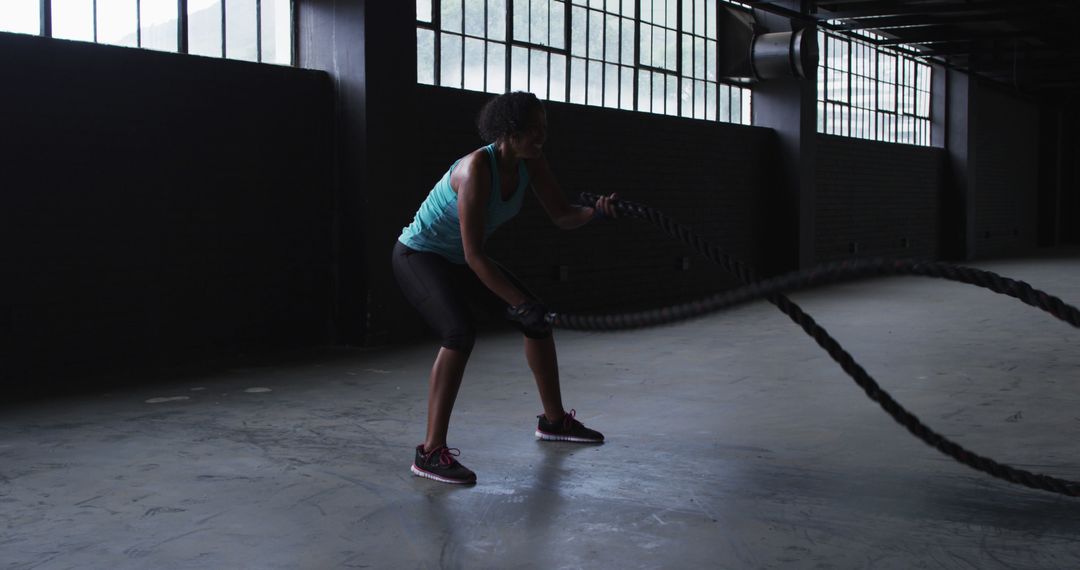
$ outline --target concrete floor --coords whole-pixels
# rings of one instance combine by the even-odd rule
[[[322,350],[135,390],[29,404],[4,410],[0,434],[0,567],[7,568],[865,568],[1080,568],[1080,500],[1003,483],[956,463],[913,438],[868,400],[808,337],[769,304],[756,303],[678,326],[612,334],[558,333],[566,405],[610,438],[601,446],[538,442],[532,435],[539,403],[514,334],[489,335],[479,342],[455,411],[449,440],[480,481],[468,489],[411,477],[408,467],[424,429],[426,376],[435,349],[428,345],[390,350]],[[933,427],[967,447],[1009,464],[1080,480],[1080,331],[1011,299],[966,286],[928,279],[896,278],[793,294],[897,399]],[[982,264],[1080,305],[1080,257]]]

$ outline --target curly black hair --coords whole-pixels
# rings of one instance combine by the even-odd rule
[[[477,118],[477,125],[480,136],[488,144],[501,138],[524,132],[531,127],[532,114],[538,109],[543,110],[543,106],[540,100],[532,93],[518,91],[500,95],[489,100],[481,109]]]

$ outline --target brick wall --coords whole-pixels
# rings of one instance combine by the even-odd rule
[[[685,224],[730,253],[765,271],[778,270],[771,249],[777,247],[772,215],[778,199],[770,179],[769,158],[775,151],[775,134],[766,129],[548,102],[549,135],[545,153],[566,194],[574,199],[582,191],[601,193],[619,192],[626,199],[652,205]],[[520,216],[491,236],[488,253],[506,266],[555,309],[567,311],[597,311],[656,306],[713,292],[732,285],[712,264],[641,221],[606,221],[570,231],[561,231],[552,224],[530,191]],[[416,104],[417,139],[423,142],[423,161],[412,176],[407,199],[395,200],[396,232],[409,221],[431,187],[455,159],[482,145],[474,125],[476,114],[489,95],[419,85]],[[396,290],[389,290],[381,308],[400,316],[393,338],[405,338],[423,329]],[[565,267],[566,280],[559,280],[559,267]],[[688,258],[688,268],[683,270],[683,257]]]
[[[9,389],[51,389],[64,381],[81,382],[94,373],[145,369],[253,350],[327,342],[331,308],[332,170],[330,79],[324,74],[296,69],[0,33],[0,53],[19,55],[0,58],[2,124],[0,222],[0,384]]]
[[[848,258],[872,256],[934,258],[938,256],[939,200],[945,156],[942,149],[893,144],[819,134],[817,144],[816,261],[820,263]]]

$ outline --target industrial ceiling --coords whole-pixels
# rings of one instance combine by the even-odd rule
[[[1080,19],[1080,0],[819,0],[815,2],[794,2],[790,1],[744,2],[754,8],[814,22],[822,28],[839,32],[863,30],[885,37],[871,42],[915,53],[943,65],[978,75],[1036,97],[1065,97],[1080,94],[1080,49],[1072,29]]]

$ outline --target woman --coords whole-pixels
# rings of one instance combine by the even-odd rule
[[[515,92],[494,97],[482,109],[477,121],[481,137],[491,143],[457,160],[433,188],[408,227],[404,229],[393,251],[393,269],[401,290],[443,340],[430,375],[426,440],[416,448],[413,474],[446,483],[475,483],[476,475],[455,459],[459,452],[446,446],[446,438],[450,416],[475,338],[475,326],[468,306],[471,300],[509,319],[524,335],[526,358],[535,378],[544,411],[538,418],[537,437],[546,440],[601,443],[604,435],[587,428],[563,408],[555,347],[545,308],[516,278],[484,254],[484,241],[496,228],[519,213],[525,189],[529,185],[556,226],[565,229],[580,227],[596,217],[616,216],[611,203],[617,195],[601,198],[593,208],[568,204],[541,151],[546,138],[546,115],[540,101],[531,93]]]

